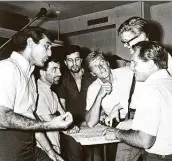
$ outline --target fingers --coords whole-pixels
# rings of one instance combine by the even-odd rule
[[[104,84],[102,85],[102,89],[108,94],[110,94],[112,90],[112,86],[109,82],[109,84]]]
[[[67,122],[71,122],[72,123],[73,122],[73,118],[71,113],[70,112],[66,112],[66,113],[61,115],[62,120],[65,120]]]
[[[132,127],[132,121],[128,120],[129,121],[124,121],[118,124],[116,128],[123,130],[130,130]]]
[[[74,133],[78,133],[80,129],[79,128],[78,126],[74,126],[73,128],[68,130],[67,133],[71,133],[70,134]]]
[[[121,129],[122,125],[122,122],[120,122],[116,127],[117,129]]]
[[[105,120],[105,124],[108,126],[112,127],[113,120],[112,119],[107,117]]]

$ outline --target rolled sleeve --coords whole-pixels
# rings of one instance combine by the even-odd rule
[[[98,93],[98,91],[100,87],[98,86],[94,83],[90,85],[87,92],[86,103],[86,109],[87,111],[90,110],[95,100]]]

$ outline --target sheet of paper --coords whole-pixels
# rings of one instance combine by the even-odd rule
[[[68,135],[69,135],[75,139],[76,141],[81,143],[81,145],[90,145],[103,144],[110,143],[119,142],[119,140],[106,140],[104,135],[103,134],[104,130],[108,128],[106,126],[98,125],[93,128],[89,128],[88,126],[82,126],[79,133],[71,134],[64,133]]]

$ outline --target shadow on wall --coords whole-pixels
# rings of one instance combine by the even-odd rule
[[[163,42],[164,38],[164,33],[162,25],[159,23],[151,20],[149,23],[150,23],[149,27],[150,26],[149,30],[150,28],[150,39],[154,41],[156,41],[162,43],[164,47],[165,47],[172,57],[172,45],[168,44],[164,44]]]
[[[150,20],[148,24],[149,24],[147,29],[148,31],[150,40],[160,42],[162,42],[164,37],[162,25],[159,23],[155,21],[151,20]]]
[[[112,69],[123,67],[127,65],[127,63],[131,62],[127,60],[122,58],[123,57],[121,57],[117,55],[112,55],[111,53],[107,53],[107,55],[105,55],[107,62],[108,60]]]

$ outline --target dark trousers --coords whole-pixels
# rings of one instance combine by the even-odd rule
[[[144,150],[142,152],[143,160],[146,161],[172,161],[172,154],[170,155],[160,155],[149,153]]]
[[[5,130],[0,130],[0,161],[52,161],[46,154],[45,152],[35,146],[36,144],[34,136],[34,133],[30,132],[21,131]]]
[[[115,161],[138,161],[141,155],[141,149],[136,147],[134,147],[122,142],[120,142],[119,144],[118,142],[117,148],[116,157]],[[126,115],[125,121],[126,120],[128,120],[128,117],[129,116],[130,119],[133,119],[135,112],[135,110],[130,109],[129,114],[127,117]]]
[[[82,145],[77,142],[72,137],[67,135],[61,134],[60,138],[61,148],[62,155],[65,160],[66,161],[86,161],[86,159],[87,157],[84,149]]]

